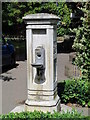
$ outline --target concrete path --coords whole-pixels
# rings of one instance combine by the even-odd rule
[[[16,68],[11,68],[13,69],[6,71],[8,72],[3,72],[5,73],[1,74],[0,83],[2,87],[2,92],[0,92],[0,96],[2,101],[2,108],[0,107],[2,109],[2,113],[4,113],[4,114],[9,112],[13,109],[20,104],[23,104],[25,101],[27,97],[27,71],[26,64],[27,66],[27,61],[19,61],[18,63],[17,61],[17,65]],[[58,81],[61,81],[67,79],[67,78],[64,74],[64,67],[68,60],[68,54],[58,54],[57,57],[57,68],[58,66],[57,70],[58,68],[57,72],[58,70],[57,75]]]
[[[0,83],[2,83],[2,97],[0,94],[0,96],[2,100],[2,113],[6,114],[7,113],[11,111],[13,109],[18,105],[22,103],[23,104],[27,97],[26,85],[27,81],[26,68],[26,61],[21,61],[16,63],[19,65],[17,67],[7,71],[8,72],[6,72],[2,74],[1,75],[2,78],[0,79]]]
[[[68,64],[69,60],[69,53],[60,53],[62,54],[58,54],[57,57],[57,78],[58,82],[68,79],[66,75],[65,77],[65,65]]]
[[[26,65],[27,67],[27,61],[19,61],[18,63],[17,61],[17,65],[16,67],[9,70],[5,70],[5,72],[4,73],[0,75],[0,114],[5,114],[13,110],[13,112],[17,111],[17,110],[21,112],[21,111],[25,111],[24,110],[25,105],[24,107],[25,100],[27,99],[27,70]],[[69,58],[69,54],[66,53],[66,54],[61,53],[57,55],[57,74],[58,82],[62,81],[63,80],[67,79],[67,78],[64,74],[64,70],[65,66],[68,62]],[[63,104],[61,104],[61,111],[65,110],[64,111],[66,112],[67,110],[67,108],[70,112],[72,108],[67,106]],[[84,115],[89,115],[90,113],[90,108],[89,110],[85,108],[84,113]],[[83,110],[79,108],[77,110],[80,112]]]
[[[17,62],[17,66],[16,67],[9,70],[5,70],[5,71],[2,75],[1,73],[0,84],[0,97],[1,95],[0,104],[0,113],[4,113],[5,114],[9,112],[17,106],[18,106],[24,103],[27,97],[27,66],[26,68],[27,64],[27,61],[25,60],[26,61],[21,61]],[[61,81],[66,79],[68,78],[64,75],[65,68],[65,65],[68,63],[69,59],[69,53],[58,53],[57,58],[57,77],[59,83]]]
[[[89,116],[90,114],[90,108],[84,108],[76,107],[75,110],[77,110],[78,113],[80,113],[85,116]],[[60,112],[63,114],[64,113],[62,112],[67,113],[67,111],[70,112],[72,112],[73,108],[68,106],[64,104],[60,104],[61,110]],[[25,112],[25,104],[21,104],[23,105],[20,105],[14,108],[11,112],[15,112],[13,113],[17,112],[19,113],[20,112]]]

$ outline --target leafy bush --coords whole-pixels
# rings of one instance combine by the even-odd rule
[[[71,79],[73,80],[69,80],[63,81],[65,82],[60,84],[63,84],[63,89],[61,92],[59,89],[59,95],[61,99],[61,102],[66,103],[71,102],[72,103],[76,103],[81,105],[84,106],[88,103],[88,107],[89,107],[90,97],[89,89],[90,83],[87,81],[80,79]]]
[[[9,2],[11,3],[7,2],[3,2],[2,5],[2,25],[3,23],[2,28],[3,26],[2,30],[4,34],[15,34],[13,35],[18,34],[18,35],[22,34],[22,36],[25,32],[25,27],[23,22],[22,17],[28,14],[43,13],[48,13],[52,14],[51,13],[56,15],[60,17],[61,18],[60,22],[61,21],[60,27],[58,27],[59,31],[58,29],[58,35],[59,35],[63,36],[62,35],[67,33],[69,31],[68,28],[71,22],[70,15],[71,11],[68,7],[66,3],[67,2],[56,2],[58,3],[54,2]],[[65,28],[61,27],[61,24],[65,26]],[[7,30],[5,29],[6,27],[7,29]]]
[[[88,107],[90,107],[90,100],[88,103]]]
[[[75,119],[80,120],[81,117],[81,120],[87,120],[84,118],[90,118],[88,117],[82,116],[81,113],[79,113],[75,110],[73,108],[71,112],[67,111],[67,113],[63,112],[62,113],[58,112],[54,112],[53,114],[49,112],[45,113],[41,111],[28,112],[14,113],[10,113],[6,115],[2,115],[1,114],[0,119],[5,120],[5,119],[8,120],[26,120],[24,119],[29,120],[49,120],[50,118],[53,119],[58,118],[56,119],[65,120],[63,119],[67,118],[67,120],[72,120],[73,117],[73,120],[77,120]]]
[[[70,29],[68,28],[64,28],[63,26],[59,26],[57,29],[57,36],[61,36],[70,34]]]
[[[76,36],[74,42],[73,47],[77,53],[76,55],[75,62],[77,66],[81,69],[82,73],[82,78],[84,79],[88,79],[90,82],[90,22],[89,24],[90,15],[89,17],[90,3],[88,2],[86,2],[85,5],[82,10],[84,11],[84,18],[82,18],[83,22],[82,27],[78,27],[78,29],[74,29],[75,33],[76,31]]]

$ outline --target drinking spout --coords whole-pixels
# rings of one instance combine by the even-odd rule
[[[32,67],[39,68],[43,68],[43,65],[41,64],[32,63],[32,65],[31,63]]]

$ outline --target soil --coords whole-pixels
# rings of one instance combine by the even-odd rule
[[[84,106],[79,105],[81,104],[71,103],[67,103],[66,105],[70,107],[78,107],[82,108]],[[88,108],[87,103],[84,107],[84,108]]]

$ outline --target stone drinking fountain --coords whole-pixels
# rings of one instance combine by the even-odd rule
[[[27,99],[25,103],[25,109],[29,111],[40,110],[44,112],[50,111],[48,112],[53,112],[53,110],[58,111],[60,111],[60,100],[57,94],[57,42],[56,40],[57,36],[56,32],[57,28],[57,23],[59,19],[56,15],[44,13],[41,13],[37,14],[33,14],[27,15],[22,19],[25,21],[26,25],[26,32],[27,50]]]

